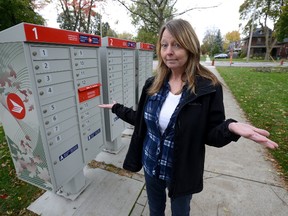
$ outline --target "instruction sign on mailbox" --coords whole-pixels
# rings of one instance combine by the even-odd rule
[[[101,149],[104,143],[103,121],[102,112],[97,105],[102,103],[100,63],[99,50],[102,39],[98,36],[51,28],[25,23],[21,23],[0,33],[0,113],[0,117],[7,139],[13,161],[19,178],[44,189],[51,190],[55,192],[66,185],[77,176],[82,176],[83,168],[87,162],[94,158]],[[84,186],[80,184],[79,189]]]

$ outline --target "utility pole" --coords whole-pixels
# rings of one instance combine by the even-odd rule
[[[251,26],[250,33],[249,43],[248,45],[247,56],[246,61],[249,62],[250,55],[251,45],[253,33],[253,30],[255,17],[257,6],[257,1],[255,1],[255,8],[253,14]]]

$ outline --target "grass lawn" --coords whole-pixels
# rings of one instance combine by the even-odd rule
[[[272,72],[268,73],[255,71],[255,69],[247,68],[225,67],[217,67],[218,72],[219,72],[232,92],[239,104],[246,114],[247,119],[254,125],[258,127],[263,128],[269,131],[271,139],[278,143],[281,146],[276,150],[272,150],[270,151],[279,166],[278,167],[287,183],[288,180],[288,73],[282,73]]]

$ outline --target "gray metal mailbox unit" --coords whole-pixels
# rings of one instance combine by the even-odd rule
[[[87,162],[94,158],[101,151],[104,144],[103,119],[102,110],[96,106],[102,102],[100,84],[101,77],[100,68],[99,48],[101,44],[101,38],[97,36],[56,29],[26,23],[22,23],[1,32],[0,33],[0,119],[3,125],[12,157],[18,177],[23,180],[44,189],[53,191],[71,199],[76,196],[86,187],[88,183],[83,174],[83,169]]]
[[[151,44],[140,42],[137,43],[136,60],[136,104],[140,98],[142,89],[144,85],[146,80],[153,75],[153,57],[155,46]]]
[[[109,37],[103,37],[102,40],[102,47],[100,48],[101,58],[101,69],[103,84],[103,99],[104,103],[111,103],[114,101],[121,103],[128,107],[135,107],[135,56],[136,42]],[[112,153],[116,153],[120,151],[123,146],[121,142],[121,135],[124,130],[126,126],[125,123],[109,110],[104,110],[105,119],[106,139],[106,143],[105,150]]]

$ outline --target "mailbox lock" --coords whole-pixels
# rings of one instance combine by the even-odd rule
[[[49,145],[52,146],[53,144],[53,142],[50,142]]]
[[[39,93],[42,97],[44,94],[44,92],[42,91]]]
[[[35,68],[37,71],[39,69],[39,65],[36,65]]]
[[[40,83],[43,81],[40,79],[38,79],[37,82]]]
[[[57,163],[57,161],[54,161],[54,165],[58,164]]]
[[[49,121],[46,121],[45,124],[48,125],[49,123]]]
[[[46,108],[44,111],[43,109],[43,114],[47,113],[47,112]]]
[[[37,52],[35,51],[31,54],[34,56],[38,55],[37,54]]]
[[[50,130],[47,134],[49,137],[51,134]]]
[[[75,63],[75,66],[78,66],[78,63]]]
[[[87,149],[89,148],[85,148],[85,151],[89,150]]]

